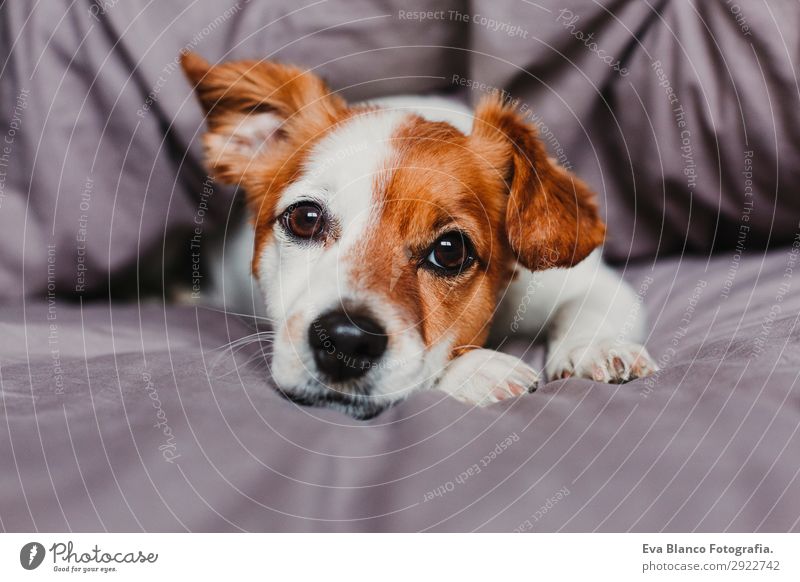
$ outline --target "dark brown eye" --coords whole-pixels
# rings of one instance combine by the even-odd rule
[[[455,275],[468,268],[474,260],[474,253],[470,241],[463,233],[456,231],[443,234],[433,245],[425,261],[440,273],[446,275]]]
[[[283,213],[283,222],[286,229],[294,236],[301,239],[317,239],[323,234],[325,225],[325,219],[322,210],[317,204],[308,202],[302,202],[291,206]]]

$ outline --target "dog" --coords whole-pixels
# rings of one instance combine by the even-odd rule
[[[206,115],[207,130],[202,137],[207,166],[216,180],[243,188],[251,222],[230,236],[225,262],[216,279],[231,294],[248,299],[251,310],[263,310],[274,329],[271,372],[280,394],[296,403],[339,409],[356,418],[369,419],[417,390],[435,388],[470,404],[485,405],[535,390],[541,374],[516,357],[483,347],[490,338],[516,333],[532,337],[544,330],[549,352],[544,374],[551,379],[575,377],[620,384],[658,370],[642,343],[644,324],[635,292],[600,260],[605,227],[589,187],[549,158],[535,130],[513,106],[497,96],[486,97],[474,111],[447,99],[432,97],[395,97],[351,106],[311,72],[270,61],[232,61],[212,66],[196,53],[185,53],[181,63]],[[252,304],[251,281],[263,297]]]

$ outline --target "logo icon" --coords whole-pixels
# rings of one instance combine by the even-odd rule
[[[23,568],[27,570],[32,570],[41,565],[45,557],[45,549],[43,545],[37,542],[29,542],[23,546],[20,552],[20,562]]]

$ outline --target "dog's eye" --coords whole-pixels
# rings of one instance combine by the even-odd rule
[[[325,222],[324,214],[321,209],[317,204],[309,202],[301,202],[291,206],[284,212],[282,217],[285,228],[294,236],[301,239],[319,239],[324,232]]]
[[[426,260],[427,263],[441,273],[447,275],[455,275],[468,268],[474,260],[474,254],[471,243],[463,233],[456,231],[451,231],[438,238],[431,248]]]

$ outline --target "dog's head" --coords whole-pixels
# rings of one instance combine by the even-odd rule
[[[218,180],[244,187],[256,232],[252,268],[264,294],[275,331],[272,372],[282,394],[297,402],[340,408],[357,417],[368,418],[416,389],[433,385],[451,358],[485,341],[496,305],[518,264],[533,270],[575,265],[600,244],[605,231],[587,186],[549,160],[534,128],[498,99],[485,100],[477,109],[468,134],[445,122],[427,120],[408,111],[347,104],[312,73],[267,61],[240,61],[211,66],[195,54],[186,54],[182,63],[205,111],[208,128],[204,141],[208,166]]]

